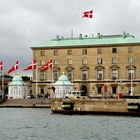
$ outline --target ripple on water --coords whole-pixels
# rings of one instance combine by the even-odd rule
[[[59,140],[57,139],[64,140],[139,140],[140,124],[140,118],[138,117],[125,117],[117,116],[83,115],[71,115],[51,114],[50,110],[48,109],[36,109],[28,108],[24,109],[18,108],[1,108],[0,111],[0,139],[5,140]]]

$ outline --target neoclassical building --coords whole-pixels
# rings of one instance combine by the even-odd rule
[[[103,35],[99,33],[95,36],[82,36],[82,34],[76,38],[66,38],[58,36],[54,39],[51,40],[45,44],[37,46],[31,47],[33,54],[33,59],[37,59],[37,69],[33,73],[33,93],[37,95],[38,94],[52,94],[52,85],[59,77],[63,71],[67,75],[69,79],[74,85],[74,90],[82,90],[84,95],[93,96],[104,96],[102,95],[111,96],[116,96],[121,91],[123,95],[130,96],[136,96],[140,95],[140,40],[136,39],[135,37],[124,32],[122,35]],[[53,69],[48,71],[44,71],[40,72],[40,67],[49,61],[51,58],[53,61]],[[106,93],[104,90],[104,83],[107,87]]]

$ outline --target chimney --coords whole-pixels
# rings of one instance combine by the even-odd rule
[[[81,35],[80,33],[79,38],[82,39],[82,34]]]
[[[59,35],[57,35],[56,38],[57,41],[59,41]]]

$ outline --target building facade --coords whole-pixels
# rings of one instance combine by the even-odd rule
[[[140,96],[140,40],[136,39],[135,37],[124,32],[122,35],[101,35],[99,32],[96,37],[89,37],[80,35],[78,38],[66,38],[57,36],[56,39],[51,40],[47,43],[39,46],[32,47],[33,55],[33,59],[37,59],[37,69],[33,73],[33,93],[37,95],[40,94],[52,94],[52,83],[55,82],[62,73],[63,71],[67,75],[69,79],[74,85],[74,90],[80,90],[84,91],[83,95],[92,96],[116,96],[120,92],[126,96]],[[51,58],[53,61],[53,69],[46,71],[40,71],[40,67],[48,62]],[[106,91],[104,91],[104,84],[106,84]]]

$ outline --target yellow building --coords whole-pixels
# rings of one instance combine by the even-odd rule
[[[74,85],[74,90],[80,90],[84,91],[83,95],[94,96],[116,96],[120,92],[126,96],[130,95],[139,96],[140,94],[140,40],[136,39],[135,37],[124,32],[122,35],[101,35],[99,32],[96,37],[92,37],[84,36],[83,38],[82,34],[77,38],[66,38],[57,36],[56,39],[51,39],[48,43],[41,45],[32,47],[33,55],[33,59],[37,59],[37,75],[34,70],[33,79],[33,93],[40,94],[51,94],[52,90],[52,82],[56,81],[63,71],[68,77]],[[51,59],[53,60],[53,70],[46,71],[41,73],[39,68]],[[107,91],[104,91],[104,83],[107,87]]]

